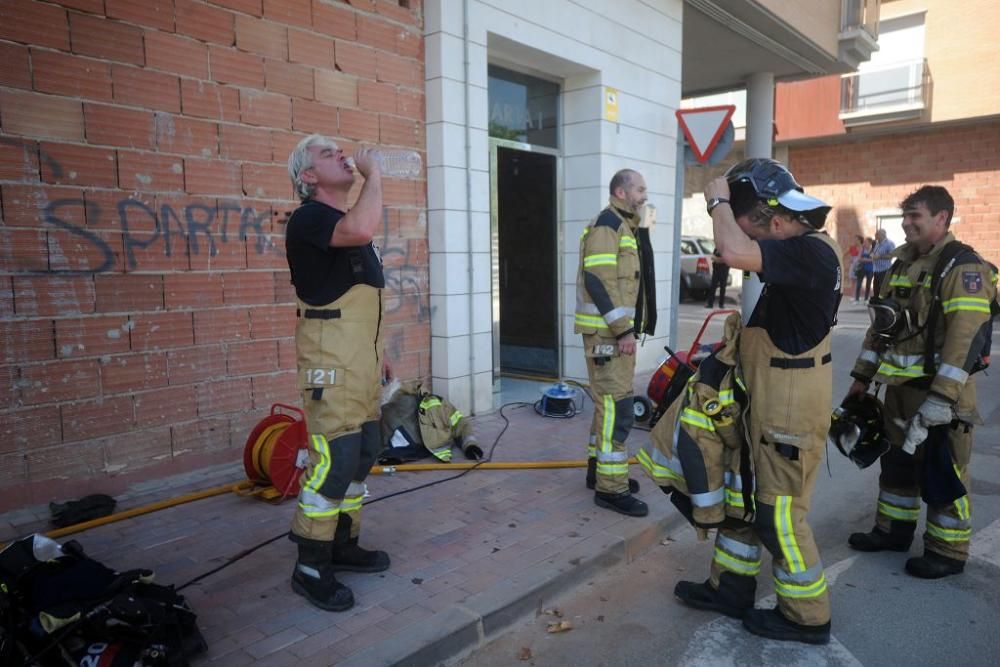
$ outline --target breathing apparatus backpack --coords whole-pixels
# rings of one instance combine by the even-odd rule
[[[931,275],[931,289],[934,301],[926,325],[928,333],[925,339],[925,373],[932,375],[937,370],[934,364],[935,341],[934,336],[937,319],[943,312],[940,294],[940,285],[943,278],[959,261],[973,257],[986,264],[990,269],[992,278],[995,283],[998,270],[996,266],[980,257],[972,247],[958,241],[953,241],[944,247]],[[990,365],[992,337],[992,323],[1000,314],[1000,304],[995,297],[990,303],[990,317],[982,333],[982,346],[978,352],[978,356],[970,371],[970,375],[985,369]]]
[[[85,555],[80,544],[72,540],[62,545],[42,535],[33,535],[12,543],[0,552],[0,664],[5,666],[80,667],[185,667],[191,657],[206,650],[207,646],[196,625],[196,616],[173,587],[152,584],[152,571],[140,569],[118,572]]]
[[[904,307],[894,298],[876,296],[869,300],[868,308],[873,330],[880,339],[889,342],[899,342],[924,334],[924,374],[932,377],[938,370],[935,362],[937,321],[944,313],[941,291],[941,282],[957,263],[966,262],[982,263],[989,267],[994,285],[997,278],[997,267],[981,258],[971,247],[958,241],[953,241],[943,247],[929,278],[929,287],[932,299],[926,321],[919,326],[914,312]],[[992,342],[992,323],[1000,314],[1000,304],[995,297],[990,303],[989,319],[977,334],[973,344],[979,346],[974,360],[969,370],[970,375],[989,367]],[[895,274],[895,263],[889,273]]]

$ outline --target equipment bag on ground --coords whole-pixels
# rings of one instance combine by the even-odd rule
[[[85,555],[78,542],[70,541],[62,545],[42,535],[32,535],[10,544],[0,552],[0,664],[5,666],[78,667],[185,667],[191,657],[206,650],[207,646],[196,624],[196,616],[172,587],[152,583],[153,573],[148,570],[115,571]]]

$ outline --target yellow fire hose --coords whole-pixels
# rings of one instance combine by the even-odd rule
[[[372,467],[370,474],[392,474],[396,472],[443,470],[484,469],[545,469],[576,468],[587,467],[587,460],[567,460],[565,461],[517,462],[449,463],[405,464],[390,466],[377,465]],[[636,464],[637,460],[633,457],[628,460],[629,465]]]
[[[126,510],[88,521],[57,529],[44,533],[51,538],[57,538],[127,519],[195,501],[232,492],[241,495],[254,495],[262,490],[255,490],[253,482],[244,481],[234,484],[227,484]],[[587,460],[533,461],[508,462],[403,464],[392,466],[374,465],[369,474],[378,475],[390,475],[399,472],[439,471],[468,469],[507,470],[581,468],[587,466]],[[634,457],[627,462],[631,465],[638,463]],[[0,542],[0,547],[6,545]]]

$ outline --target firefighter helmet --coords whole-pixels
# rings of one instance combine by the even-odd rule
[[[780,206],[796,214],[799,219],[815,229],[820,229],[824,226],[826,216],[832,207],[822,201],[804,193],[803,188],[785,166],[774,160],[766,158],[751,158],[738,163],[727,170],[725,177],[730,187],[733,212],[738,217],[750,211],[756,201],[762,201],[774,208]]]
[[[828,444],[832,441],[839,451],[849,458],[861,469],[867,468],[888,451],[891,445],[885,427],[882,402],[874,395],[866,393],[851,395],[833,412],[827,438]]]

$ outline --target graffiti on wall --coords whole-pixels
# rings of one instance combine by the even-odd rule
[[[217,206],[192,201],[179,207],[164,202],[157,207],[128,195],[115,202],[113,212],[121,231],[125,264],[129,270],[141,269],[137,251],[155,250],[159,246],[166,258],[186,251],[194,255],[206,254],[214,258],[220,251],[220,246],[234,241],[244,243],[251,239],[257,255],[275,251],[276,247],[265,227],[270,213],[233,201],[219,201]],[[414,260],[416,241],[389,237],[388,210],[384,210],[381,239],[377,241],[383,258],[386,287],[385,309],[387,314],[395,313],[412,303],[418,321],[429,321],[432,311],[429,303],[426,262],[419,264]],[[49,269],[50,273],[78,275],[111,271],[115,265],[115,250],[95,231],[76,222],[82,209],[84,220],[97,221],[106,213],[96,201],[80,198],[61,198],[46,202],[41,217],[48,224],[79,237],[96,251],[94,265],[83,268]],[[64,176],[65,170],[56,159],[39,148],[39,158],[57,181]],[[274,212],[278,222],[286,223],[292,211]],[[17,141],[0,136],[0,144],[22,145]]]
[[[130,269],[139,268],[135,254],[137,249],[147,249],[161,242],[164,254],[168,258],[178,251],[181,239],[194,256],[204,252],[213,257],[219,253],[218,243],[226,243],[235,238],[242,242],[247,240],[252,229],[256,234],[255,247],[258,254],[262,254],[273,246],[263,228],[268,216],[267,212],[261,213],[252,208],[233,203],[221,203],[216,207],[198,203],[189,203],[180,210],[168,204],[162,204],[158,210],[143,201],[126,197],[116,203],[118,220],[122,233],[126,265]],[[75,198],[52,200],[44,207],[43,216],[46,222],[80,237],[93,246],[104,260],[99,266],[82,269],[52,270],[61,273],[98,273],[110,270],[114,264],[113,249],[94,232],[66,220],[63,211],[75,207],[84,207],[86,219],[99,219],[103,212],[96,202]]]

